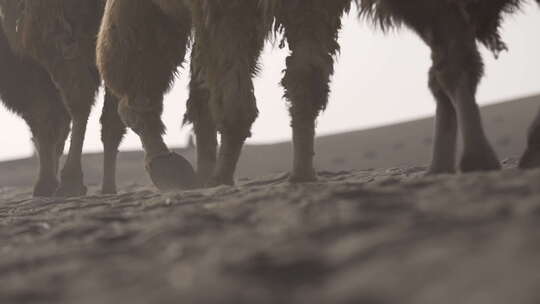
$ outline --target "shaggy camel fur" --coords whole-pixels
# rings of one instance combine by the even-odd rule
[[[435,138],[431,173],[449,173],[455,171],[457,130],[460,129],[465,149],[459,165],[462,171],[493,170],[500,168],[500,164],[485,135],[475,97],[478,84],[483,74],[483,62],[477,46],[477,41],[483,44],[496,55],[500,52],[506,50],[506,45],[502,42],[499,31],[504,14],[516,11],[525,1],[521,0],[383,0],[355,0],[360,8],[361,14],[368,17],[385,29],[405,25],[415,31],[431,49],[433,65],[429,73],[429,86],[437,103]],[[539,126],[533,128],[530,138],[530,153],[538,153],[540,138]]]
[[[9,47],[4,43],[4,55],[13,68],[3,70],[2,86],[6,87],[3,101],[23,116],[31,127],[37,142],[43,174],[36,187],[36,195],[50,195],[56,188],[56,172],[58,157],[63,147],[63,139],[66,135],[69,117],[72,123],[71,143],[67,160],[62,170],[60,185],[56,191],[56,195],[67,196],[82,195],[86,193],[81,165],[81,156],[88,117],[100,84],[100,79],[95,62],[95,48],[96,38],[105,3],[101,0],[0,0],[0,6],[2,13],[2,24]],[[105,153],[103,193],[112,193],[116,191],[115,178],[116,156],[119,144],[125,132],[125,128],[117,114],[117,100],[108,92],[101,121],[103,125],[103,140]],[[61,97],[65,108],[60,107],[57,100]]]
[[[192,53],[192,75],[186,120],[193,123],[198,145],[198,178],[200,183],[210,185],[234,183],[234,172],[245,139],[250,136],[251,125],[258,115],[252,80],[257,71],[257,63],[266,38],[274,30],[283,32],[292,53],[287,59],[287,70],[282,83],[286,90],[285,96],[290,102],[295,153],[291,180],[298,182],[314,180],[313,155],[314,130],[316,117],[326,106],[329,89],[329,79],[333,72],[333,57],[338,50],[337,37],[341,24],[341,15],[350,8],[350,0],[262,0],[258,1],[246,0],[109,0],[98,40],[98,65],[106,84],[121,98],[120,112],[124,122],[139,134],[144,144],[150,169],[154,160],[164,160],[165,167],[172,168],[169,151],[161,139],[163,127],[159,118],[162,108],[162,96],[169,87],[176,69],[183,61],[192,26],[195,30],[195,42]],[[217,132],[221,132],[221,148],[217,153]]]
[[[146,168],[154,184],[161,190],[194,187],[196,178],[191,165],[183,158],[176,154],[170,152],[163,140],[164,127],[161,119],[163,94],[169,87],[177,68],[183,62],[191,30],[190,16],[186,7],[171,7],[170,13],[179,14],[178,18],[169,18],[153,2],[146,0],[111,0],[107,2],[100,32],[98,36],[97,53],[98,67],[107,87],[119,98],[119,112],[124,123],[139,135],[146,153]]]

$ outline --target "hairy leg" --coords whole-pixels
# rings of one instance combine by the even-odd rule
[[[102,3],[90,0],[80,0],[76,3],[64,0],[25,0],[24,5],[24,11],[20,13],[16,31],[21,49],[38,62],[47,70],[60,93],[71,118],[72,124],[71,143],[66,162],[61,173],[61,184],[56,194],[63,196],[77,196],[86,194],[86,188],[83,182],[83,175],[81,161],[82,151],[88,118],[99,84],[99,78],[95,63],[95,39],[101,16]]]
[[[524,169],[533,168],[540,168],[540,111],[529,129],[528,137],[527,146],[526,150],[519,163],[519,167]]]
[[[438,19],[440,23],[434,26],[433,39],[430,44],[433,52],[434,66],[434,75],[452,101],[457,115],[458,125],[462,134],[464,150],[460,163],[460,167],[463,172],[493,170],[500,169],[500,164],[494,151],[490,145],[483,129],[480,111],[475,98],[477,87],[483,71],[482,59],[477,48],[474,33],[463,16],[455,9]]]
[[[44,196],[46,197],[54,195],[59,185],[57,177],[61,154],[58,149],[63,149],[70,127],[70,120],[69,115],[63,105],[60,97],[50,79],[44,79],[43,85],[49,86],[55,89],[39,92],[46,94],[39,96],[35,96],[34,102],[31,110],[25,114],[25,118],[31,130],[35,147],[39,157],[40,165],[38,179],[34,187],[34,196]],[[39,88],[33,87],[29,90],[35,90]],[[46,80],[49,84],[45,83]]]
[[[103,143],[104,151],[103,171],[102,190],[102,194],[114,194],[117,192],[116,181],[116,172],[118,148],[126,132],[126,127],[122,121],[118,113],[118,99],[107,89],[106,89],[103,109],[100,121],[102,125],[102,133],[101,138]]]
[[[34,138],[35,147],[38,153],[40,164],[38,179],[34,187],[34,196],[52,196],[56,191],[59,184],[57,177],[59,157],[57,151],[57,147],[63,143],[62,133],[69,129],[69,121],[67,113],[60,107],[60,112],[37,119],[34,118],[28,121]],[[59,115],[63,110],[65,114],[63,117]]]
[[[216,167],[210,185],[229,184],[234,184],[234,173],[244,141],[250,136],[251,126],[257,115],[257,111],[252,80],[257,68],[257,61],[264,45],[264,41],[268,28],[264,27],[260,10],[257,2],[249,1],[215,1],[216,5],[202,5],[202,2],[193,3],[194,19],[200,59],[210,91],[210,108],[216,127],[221,134],[221,145],[218,155]]]
[[[195,176],[191,165],[183,158],[170,152],[163,140],[164,126],[161,119],[163,95],[170,87],[177,67],[183,62],[191,27],[189,12],[186,7],[185,15],[174,18],[163,13],[157,5],[147,0],[109,0],[106,5],[105,14],[98,37],[97,56],[98,66],[107,87],[120,98],[119,112],[123,122],[139,135],[146,153],[146,167],[155,185],[162,190],[168,190],[193,187],[195,183]]]
[[[197,176],[199,185],[204,186],[208,184],[215,168],[218,142],[217,141],[217,131],[216,126],[212,118],[211,111],[209,103],[210,93],[206,83],[200,63],[197,61],[200,59],[198,55],[199,50],[196,43],[192,48],[190,94],[187,104],[187,112],[185,116],[185,122],[189,122],[193,123],[196,138],[197,152]]]
[[[82,152],[89,115],[95,99],[95,95],[99,85],[99,78],[96,70],[87,65],[82,65],[72,62],[67,62],[55,68],[52,73],[53,78],[61,93],[71,118],[72,124],[70,145],[66,161],[61,172],[61,183],[56,194],[59,196],[78,196],[86,194],[87,189],[83,182],[82,159]]]
[[[7,38],[4,34],[4,28],[0,28],[0,78],[0,99],[5,105],[23,118],[30,128],[39,158],[39,173],[34,188],[34,196],[52,196],[56,190],[58,183],[57,177],[59,157],[57,150],[59,146],[64,144],[67,135],[69,131],[69,116],[63,104],[59,93],[46,70],[30,58],[16,54],[9,45]]]
[[[457,130],[457,121],[456,112],[450,99],[443,89],[436,77],[433,67],[429,74],[429,87],[436,101],[436,115],[434,141],[432,160],[428,174],[455,173]]]
[[[277,19],[284,29],[284,34],[292,54],[287,59],[287,69],[282,84],[286,91],[285,95],[290,103],[290,114],[292,119],[294,154],[293,168],[290,179],[293,182],[308,182],[316,179],[316,174],[313,166],[314,150],[315,123],[319,113],[325,109],[328,101],[330,78],[334,71],[334,57],[339,49],[338,38],[338,33],[341,27],[341,17],[350,5],[348,1],[337,0],[333,1],[316,0],[314,1],[283,1]]]

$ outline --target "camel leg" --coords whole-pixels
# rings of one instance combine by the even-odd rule
[[[56,150],[55,148],[56,153],[55,162],[55,172],[59,173],[60,167],[60,161],[62,156],[63,156],[65,148],[65,145],[70,134],[70,128],[71,122],[69,114],[67,112],[64,106],[64,112],[66,112],[66,122],[67,120],[65,127],[61,128],[59,128],[60,132],[59,135],[59,139],[56,145]]]
[[[55,163],[56,152],[55,148],[55,144],[52,139],[44,134],[47,131],[41,130],[38,132],[32,131],[34,137],[33,139],[35,148],[38,154],[40,167],[39,168],[39,172],[38,179],[34,186],[33,195],[36,197],[51,197],[55,192],[59,183],[57,177],[57,173]]]
[[[481,56],[478,51],[473,30],[469,27],[467,21],[456,10],[452,15],[451,11],[445,16],[438,19],[445,24],[438,26],[433,35],[434,39],[431,43],[434,62],[434,75],[451,99],[457,114],[458,125],[463,139],[464,151],[460,163],[460,167],[463,172],[494,170],[500,169],[500,164],[494,151],[490,145],[483,129],[480,111],[475,99],[477,87],[483,72],[483,65]]]
[[[319,113],[325,109],[328,101],[330,78],[334,71],[334,57],[339,49],[338,38],[338,33],[341,27],[341,18],[349,2],[339,0],[333,1],[317,0],[315,1],[283,1],[283,6],[278,15],[278,21],[284,26],[284,34],[292,54],[286,60],[287,69],[282,84],[285,89],[285,96],[290,103],[290,113],[292,121],[294,154],[293,165],[290,182],[307,182],[316,180],[316,175],[313,164],[314,152],[315,123]]]
[[[68,133],[70,123],[69,116],[63,104],[59,93],[46,70],[34,61],[14,53],[10,46],[4,33],[4,28],[0,28],[0,78],[0,97],[5,104],[24,119],[30,128],[35,146],[39,156],[39,174],[33,190],[35,196],[52,196],[56,190],[58,183],[57,179],[59,156],[57,151],[64,143]]]
[[[250,135],[251,126],[258,114],[255,99],[252,78],[257,70],[257,61],[264,44],[265,35],[268,29],[263,28],[260,16],[258,3],[250,1],[231,1],[222,3],[219,10],[214,10],[201,7],[195,10],[194,18],[199,54],[203,60],[206,79],[210,90],[210,110],[217,129],[221,134],[221,144],[214,173],[209,185],[234,184],[234,173],[244,142]]]
[[[95,33],[99,24],[100,15],[98,4],[90,0],[75,5],[69,5],[61,1],[39,1],[25,1],[23,16],[15,27],[19,47],[46,69],[58,90],[71,118],[72,125],[70,147],[66,162],[61,172],[61,182],[56,194],[60,196],[78,196],[86,194],[87,189],[84,185],[81,159],[88,118],[91,110],[100,81],[95,64]],[[73,18],[60,18],[55,12],[64,12]],[[63,143],[55,146],[56,156],[60,153]],[[22,14],[19,10],[16,14]]]
[[[102,194],[116,194],[117,190],[116,183],[116,172],[118,148],[126,132],[126,127],[123,123],[118,113],[118,99],[108,90],[106,90],[104,104],[102,114],[100,121],[102,125],[102,133],[101,137],[104,149],[103,173],[102,188]]]
[[[67,61],[49,70],[52,75],[52,77],[60,91],[65,104],[71,117],[72,125],[69,151],[67,157],[66,161],[61,171],[61,183],[55,195],[68,197],[85,195],[87,191],[83,181],[82,160],[82,152],[88,119],[95,97],[99,84],[99,77],[96,69],[81,62]]]
[[[30,123],[31,129],[34,139],[35,147],[38,153],[40,164],[38,179],[34,187],[33,195],[37,197],[48,197],[54,195],[59,183],[57,178],[58,166],[57,168],[58,160],[57,147],[61,140],[60,131],[57,127],[61,127],[69,129],[69,120],[66,118],[64,126],[57,126],[54,120],[50,121],[32,122]],[[54,119],[52,116],[48,118]]]
[[[429,87],[436,101],[436,111],[435,128],[433,152],[431,165],[428,174],[432,174],[455,173],[457,131],[457,119],[455,110],[452,102],[441,86],[435,75],[434,68],[429,72]]]
[[[105,14],[98,37],[97,56],[98,66],[107,87],[120,98],[119,111],[122,121],[136,133],[140,138],[146,153],[146,167],[153,182],[161,191],[194,187],[196,177],[192,167],[183,157],[170,152],[163,140],[164,126],[161,119],[163,95],[169,88],[173,80],[177,67],[183,62],[191,29],[189,12],[186,8],[184,17],[176,19],[164,14],[154,3],[147,0],[109,0],[106,5]]]
[[[540,111],[529,129],[528,137],[527,146],[526,150],[519,163],[519,167],[523,169],[536,168],[540,168]]]
[[[36,98],[37,103],[33,104],[32,112],[27,114],[25,118],[31,130],[35,147],[39,157],[40,165],[38,179],[34,187],[33,196],[49,197],[54,194],[59,184],[57,177],[60,154],[57,151],[64,146],[66,138],[69,133],[70,123],[69,116],[62,103],[60,97],[51,81],[47,79],[48,84],[44,82],[41,84],[54,88],[54,89],[40,92],[47,94],[40,99]]]
[[[194,45],[192,50],[190,92],[190,95],[187,104],[187,112],[185,116],[185,122],[189,122],[193,123],[196,138],[197,152],[197,173],[198,183],[201,187],[207,185],[215,169],[218,142],[217,141],[217,131],[216,126],[212,118],[209,102],[210,93],[207,87],[202,71],[198,62],[199,58],[197,55],[197,45]]]

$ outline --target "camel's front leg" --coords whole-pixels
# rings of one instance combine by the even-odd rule
[[[463,16],[456,11],[449,11],[446,15],[440,16],[437,20],[445,25],[433,27],[433,39],[430,44],[433,52],[434,65],[433,74],[440,85],[450,98],[456,112],[458,125],[462,135],[464,151],[460,163],[460,167],[463,172],[494,170],[500,169],[500,163],[485,134],[479,109],[475,97],[478,84],[482,75],[483,69],[482,59],[477,47],[473,30]],[[450,153],[448,152],[438,151],[440,153]]]
[[[341,27],[341,18],[348,5],[348,1],[337,0],[333,1],[318,0],[314,1],[283,1],[283,6],[278,13],[277,19],[284,27],[284,35],[288,42],[291,53],[286,62],[287,68],[282,84],[286,91],[285,96],[290,102],[290,113],[292,120],[294,155],[293,167],[290,179],[293,182],[307,182],[316,180],[316,175],[313,164],[314,153],[315,123],[319,113],[325,109],[328,101],[330,78],[334,71],[334,57],[339,48],[338,41],[338,32]]]
[[[146,168],[155,186],[162,190],[184,189],[194,187],[195,183],[195,174],[190,164],[182,157],[171,152],[163,140],[164,126],[161,119],[163,95],[169,88],[177,68],[183,61],[191,28],[189,10],[185,12],[185,18],[176,19],[163,13],[153,2],[145,0],[109,0],[107,4],[98,39],[97,54],[98,66],[107,87],[120,99],[119,112],[123,122],[140,136],[146,155]]]
[[[436,76],[436,69],[432,67],[429,74],[429,86],[436,102],[436,110],[434,142],[432,160],[428,174],[432,174],[455,173],[457,133],[457,118],[455,110],[451,100],[444,90]]]
[[[54,66],[50,69],[52,76],[62,95],[65,104],[71,117],[72,122],[70,146],[66,161],[61,172],[61,180],[60,185],[56,193],[59,196],[78,196],[86,194],[87,189],[83,182],[82,159],[82,152],[87,125],[88,118],[95,99],[95,94],[99,85],[99,79],[97,70],[88,65],[83,61],[80,62],[74,61],[72,62],[63,62],[58,66]]]
[[[195,6],[193,19],[196,27],[196,36],[200,59],[196,61],[202,65],[210,93],[209,109],[216,127],[221,134],[221,143],[215,169],[209,185],[234,184],[234,173],[244,142],[250,135],[251,126],[257,116],[257,111],[252,80],[256,70],[257,61],[264,44],[265,35],[267,31],[263,24],[257,1],[227,1],[215,2],[220,4],[219,9],[211,6]],[[208,157],[211,157],[213,142],[208,143],[209,148]]]
[[[199,61],[200,57],[197,43],[195,43],[192,50],[190,91],[190,95],[187,104],[187,110],[184,121],[193,123],[196,138],[197,156],[197,170],[198,184],[203,187],[209,183],[216,166],[217,146],[218,146],[217,137],[217,129],[212,117],[211,109],[209,103],[210,93],[206,79],[202,70],[202,65]]]
[[[118,100],[107,88],[106,90],[104,104],[102,114],[100,121],[102,125],[102,133],[101,137],[103,145],[104,151],[103,171],[102,190],[102,194],[113,194],[117,193],[116,180],[117,158],[118,148],[126,132],[126,127],[119,116],[118,109]]]
[[[38,179],[34,188],[34,196],[52,196],[55,192],[59,184],[57,178],[60,155],[59,151],[63,151],[64,143],[69,132],[69,116],[60,100],[55,89],[45,91],[40,93],[48,93],[52,95],[43,95],[40,99],[36,98],[36,102],[41,102],[44,104],[36,104],[33,113],[27,118],[33,137],[34,144],[39,156],[40,166]],[[47,82],[41,84],[48,86]]]

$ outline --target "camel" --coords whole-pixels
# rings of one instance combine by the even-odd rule
[[[81,163],[82,148],[89,114],[101,81],[95,63],[95,52],[96,36],[103,12],[104,4],[102,0],[0,0],[2,23],[2,58],[3,66],[0,85],[3,102],[24,118],[32,130],[40,157],[40,174],[33,194],[37,196],[77,196],[86,194]],[[116,193],[115,179],[116,157],[119,145],[126,130],[117,113],[117,101],[115,96],[107,91],[101,123],[103,127],[102,136],[104,147],[104,174],[102,190],[105,193]],[[59,157],[62,152],[71,121],[71,143],[66,162],[61,172],[61,179],[59,185],[56,177]]]
[[[106,84],[120,99],[119,111],[124,122],[140,136],[146,152],[147,167],[156,185],[161,188],[172,188],[186,182],[181,180],[185,167],[169,151],[162,138],[163,126],[159,116],[162,110],[163,95],[169,88],[177,68],[183,63],[192,28],[194,33],[192,51],[190,93],[185,120],[193,123],[197,144],[197,179],[199,185],[234,185],[234,173],[242,147],[258,114],[252,79],[258,70],[258,60],[265,41],[276,32],[282,32],[291,50],[282,84],[285,89],[285,96],[290,102],[294,148],[294,160],[290,181],[295,182],[309,182],[317,178],[313,167],[315,120],[327,104],[330,77],[333,72],[334,56],[339,48],[337,41],[342,15],[350,8],[351,0],[257,0],[108,0],[98,39],[97,56],[98,66]],[[221,133],[221,144],[218,152],[217,132]]]
[[[355,0],[360,9],[360,15],[369,19],[384,29],[394,28],[404,25],[416,32],[431,49],[433,64],[429,72],[429,87],[437,103],[435,137],[432,162],[429,173],[455,173],[457,131],[461,131],[464,149],[459,165],[462,172],[496,170],[501,168],[498,158],[487,139],[483,128],[479,109],[475,99],[478,84],[483,75],[483,62],[477,46],[479,41],[496,55],[507,49],[499,33],[504,14],[509,14],[518,10],[525,0],[384,0]],[[540,160],[540,115],[530,132],[528,151],[522,161],[522,167],[528,167]]]

